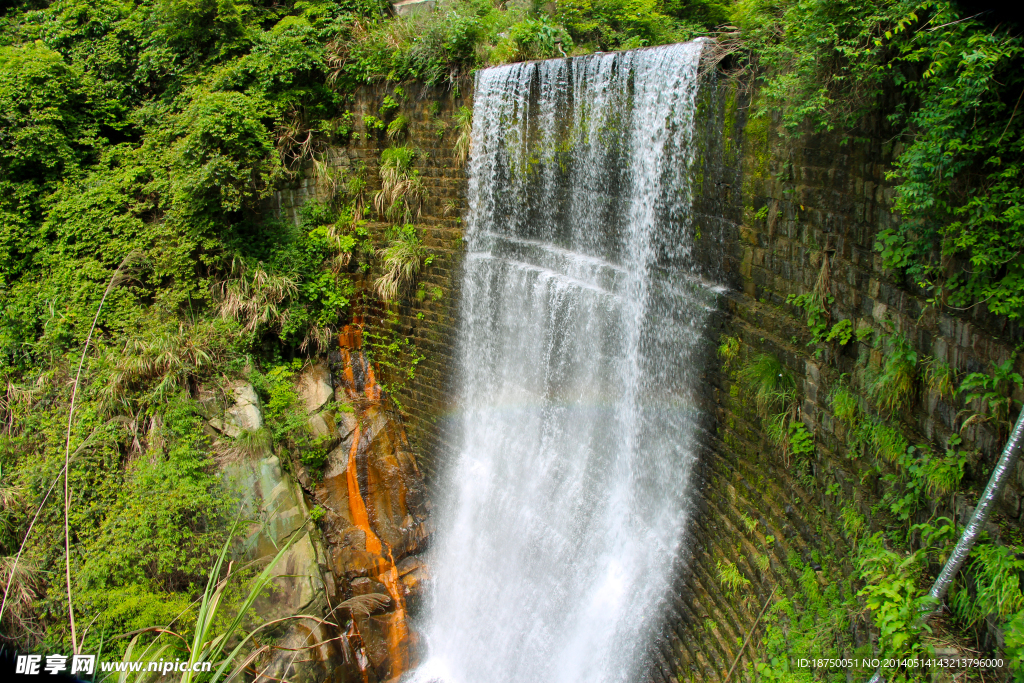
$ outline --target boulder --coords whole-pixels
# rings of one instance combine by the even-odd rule
[[[400,17],[411,16],[418,14],[429,14],[433,12],[436,5],[436,0],[402,0],[392,5],[396,15]]]
[[[300,374],[296,389],[308,413],[316,413],[334,396],[334,389],[331,382],[331,374],[325,362],[306,367]]]
[[[238,380],[226,386],[226,392],[232,399],[232,403],[223,411],[223,417],[213,417],[208,420],[209,425],[219,432],[231,437],[236,437],[244,431],[255,431],[263,427],[263,422],[259,398],[252,384]]]

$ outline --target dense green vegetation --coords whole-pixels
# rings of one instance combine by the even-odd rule
[[[395,113],[403,94],[399,86],[362,124],[382,147],[380,186],[364,166],[343,174],[325,163],[330,146],[348,141],[356,124],[346,105],[360,84],[413,80],[458,87],[473,68],[506,61],[653,44],[688,38],[724,19],[726,10],[712,2],[586,1],[551,7],[470,0],[443,1],[435,12],[397,21],[381,0],[238,2],[234,0],[30,0],[4,4],[0,14],[0,378],[4,391],[0,404],[0,579],[13,585],[0,617],[0,632],[23,647],[71,652],[67,588],[70,583],[78,633],[94,651],[103,637],[109,651],[123,650],[130,641],[111,636],[170,621],[183,633],[196,624],[196,603],[238,506],[231,485],[222,479],[217,459],[295,449],[315,476],[325,454],[304,434],[290,382],[303,357],[325,349],[357,300],[440,295],[411,283],[432,260],[416,226],[423,186],[412,163],[418,151],[402,145],[409,121]],[[236,377],[246,377],[263,398],[266,428],[226,441],[205,433],[196,394]],[[300,226],[271,220],[261,208],[274,189],[293,178],[311,163],[318,197],[304,206]],[[408,381],[422,355],[406,340],[386,330],[368,330],[367,341],[385,370],[385,387]],[[464,108],[452,120],[457,156],[466,159],[471,112]],[[65,553],[63,467],[69,460],[69,552]],[[369,218],[389,223],[383,243],[374,243],[364,223]],[[69,436],[66,432],[73,391],[76,404]]]
[[[1023,27],[962,11],[955,3],[926,1],[850,2],[740,0],[732,8],[733,28],[724,31],[718,54],[730,58],[733,70],[758,80],[761,100],[754,117],[780,111],[784,135],[826,130],[853,142],[868,125],[884,125],[894,144],[894,206],[900,219],[877,236],[884,265],[927,296],[933,305],[969,310],[978,307],[1013,320],[1022,316],[1020,192],[1024,175],[1024,122],[1021,117]],[[855,508],[844,508],[844,525],[857,553],[851,568],[845,558],[827,558],[833,575],[853,574],[861,582],[847,593],[827,598],[810,583],[774,610],[759,674],[777,681],[846,676],[843,672],[795,670],[786,653],[804,649],[837,658],[854,653],[841,636],[822,650],[819,623],[844,624],[867,612],[880,634],[877,653],[890,656],[921,656],[952,633],[934,637],[917,616],[929,586],[955,540],[949,520],[928,518],[929,501],[983,484],[989,473],[955,433],[942,445],[913,443],[904,417],[928,390],[960,409],[955,421],[962,432],[983,421],[1005,438],[1019,406],[1009,396],[1022,383],[1012,361],[966,376],[934,358],[920,358],[910,343],[897,333],[879,335],[866,328],[855,332],[849,320],[831,320],[834,301],[828,286],[828,256],[821,250],[822,272],[813,291],[788,299],[805,314],[814,355],[832,362],[841,348],[857,341],[861,352],[855,375],[834,383],[830,397],[833,414],[845,428],[850,454],[867,481],[877,481],[883,498],[871,509],[871,528],[880,532],[866,536],[867,522]],[[1006,529],[1002,545],[987,542],[975,547],[969,569],[958,580],[949,601],[957,629],[977,635],[984,618],[1003,628],[1007,655],[1019,680],[1024,680],[1021,659],[1024,617],[1019,530]],[[748,354],[736,376],[761,413],[765,359]],[[924,670],[899,670],[888,674],[911,679],[927,675]],[[740,355],[736,343],[724,345],[723,357]],[[773,438],[786,456],[787,441]],[[766,429],[774,434],[770,415]]]
[[[856,138],[859,124],[870,111],[885,114],[897,145],[896,167],[891,176],[897,187],[895,207],[903,219],[879,235],[879,248],[888,267],[898,269],[939,303],[963,308],[984,305],[993,313],[1015,319],[1024,314],[1021,278],[1021,189],[1024,178],[1024,124],[1019,107],[1024,83],[1021,73],[1024,39],[1018,26],[963,13],[955,3],[913,0],[890,2],[740,0],[732,14],[741,31],[729,36],[737,56],[755,55],[742,65],[763,70],[763,92],[769,106],[781,110],[788,130],[834,130]]]
[[[791,372],[775,356],[745,348],[738,338],[726,337],[718,353],[740,392],[760,419],[771,443],[807,490],[818,492],[840,511],[840,525],[849,548],[838,548],[826,543],[812,551],[810,560],[791,554],[786,563],[800,581],[790,586],[783,571],[776,574],[787,591],[766,605],[759,660],[753,667],[761,678],[774,681],[847,680],[848,667],[799,667],[795,657],[812,659],[933,658],[939,645],[958,642],[969,648],[986,618],[1003,629],[1006,645],[1003,651],[1018,680],[1024,675],[1020,659],[1024,613],[1020,528],[1004,527],[1002,545],[987,537],[972,550],[969,569],[958,577],[947,600],[952,614],[936,635],[921,613],[935,605],[928,593],[937,573],[950,554],[960,532],[950,519],[936,514],[951,494],[971,490],[963,485],[968,467],[985,476],[978,451],[968,449],[959,434],[949,435],[943,452],[931,443],[911,443],[905,434],[912,433],[902,419],[925,390],[936,391],[961,409],[957,422],[965,427],[983,421],[1009,431],[1010,392],[1024,385],[1009,361],[987,373],[971,373],[962,377],[934,359],[920,360],[905,339],[894,334],[863,343],[855,377],[841,375],[826,397],[843,436],[845,451],[866,490],[875,489],[882,495],[868,511],[844,495],[837,481],[826,487],[813,473],[817,437],[798,421],[795,406],[799,400]],[[872,623],[878,632],[877,648],[853,642],[851,623]],[[728,595],[744,580],[734,567],[719,562],[719,580]],[[886,667],[886,675],[921,681],[931,674],[929,667]],[[774,537],[750,535],[763,551],[753,562],[765,574]],[[831,342],[816,334],[811,326],[811,343],[820,349]],[[881,360],[871,358],[872,346],[887,351]],[[858,666],[855,675],[869,678],[874,670]],[[776,426],[788,420],[791,428],[788,435]],[[823,588],[816,571],[829,578]],[[757,522],[744,520],[751,532]]]

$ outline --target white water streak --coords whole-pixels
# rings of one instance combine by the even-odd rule
[[[480,71],[476,83],[465,266],[460,327],[461,445],[442,485],[448,496],[438,511],[439,530],[431,566],[436,578],[425,630],[429,658],[414,677],[456,683],[596,683],[630,681],[642,675],[644,654],[666,593],[687,521],[687,484],[694,456],[696,410],[693,401],[696,349],[711,299],[689,257],[691,242],[689,178],[700,43],[514,65]]]

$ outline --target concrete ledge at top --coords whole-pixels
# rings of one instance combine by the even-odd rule
[[[410,16],[422,13],[427,14],[433,12],[436,5],[436,0],[402,0],[392,4],[395,14],[400,17]]]

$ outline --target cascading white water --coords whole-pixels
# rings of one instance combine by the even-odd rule
[[[441,488],[450,496],[437,510],[439,528],[432,561],[433,596],[424,627],[428,658],[415,675],[416,680],[455,683],[600,683],[636,679],[672,575],[687,520],[687,486],[697,439],[695,399],[700,336],[713,297],[693,266],[689,184],[700,42],[634,51],[512,65],[480,71],[476,82],[465,261],[460,322],[460,442]]]

